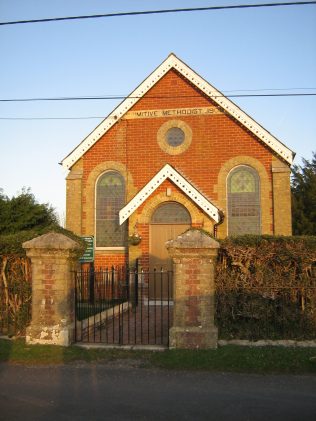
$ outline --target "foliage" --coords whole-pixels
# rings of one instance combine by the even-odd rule
[[[303,166],[294,165],[292,171],[292,209],[293,231],[294,235],[316,235],[316,152],[314,152],[311,161],[303,159]]]
[[[24,188],[20,194],[10,199],[3,194],[3,190],[0,190],[0,234],[13,234],[21,231],[37,229],[41,229],[47,226],[58,225],[58,220],[53,208],[48,204],[39,204],[30,190]]]
[[[135,233],[131,235],[128,238],[128,243],[131,245],[136,245],[140,244],[140,243],[142,239],[142,237],[137,233]]]
[[[314,339],[316,334],[316,237],[300,237],[240,236],[222,241],[218,259],[216,279],[216,315],[220,338],[231,339],[235,338],[252,340],[265,339]]]
[[[16,335],[23,334],[31,316],[31,266],[29,258],[12,255],[7,256],[0,256],[0,333],[9,335]]]
[[[23,231],[14,234],[0,235],[0,255],[6,255],[13,254],[21,256],[25,256],[25,251],[22,246],[23,242],[30,240],[38,236],[51,232],[57,232],[65,235],[77,242],[81,245],[83,252],[87,244],[79,237],[72,232],[61,227],[57,225],[50,225],[45,227],[31,230]]]
[[[0,329],[0,333],[5,334],[12,334],[16,335],[24,333],[26,327],[30,320],[31,306],[31,278],[30,261],[25,255],[25,251],[22,246],[23,242],[30,240],[38,236],[52,231],[61,233],[80,243],[83,254],[86,245],[84,241],[71,232],[55,225],[48,226],[39,230],[30,230],[8,235],[0,235]]]
[[[30,319],[31,305],[31,278],[30,261],[26,256],[22,244],[26,241],[30,240],[40,235],[50,232],[59,232],[69,237],[78,242],[81,246],[83,254],[86,245],[84,241],[71,232],[60,227],[57,222],[57,218],[52,207],[46,204],[38,204],[30,191],[24,189],[21,194],[10,199],[4,195],[2,190],[0,190],[0,333],[17,335],[23,334]]]

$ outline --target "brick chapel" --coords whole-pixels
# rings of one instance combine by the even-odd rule
[[[173,54],[170,54],[164,62],[155,70],[78,145],[62,162],[63,167],[69,170],[67,178],[67,200],[66,223],[68,229],[81,236],[95,236],[95,266],[101,267],[131,263],[138,259],[143,267],[170,266],[165,243],[192,227],[200,228],[221,239],[231,235],[252,234],[291,235],[290,167],[294,157],[294,153],[235,104]]]

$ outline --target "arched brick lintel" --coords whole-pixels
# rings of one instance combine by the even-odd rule
[[[130,226],[134,226],[136,223],[143,224],[150,224],[151,218],[154,212],[157,208],[160,205],[167,202],[177,202],[183,205],[188,211],[190,213],[192,226],[202,226],[208,230],[212,230],[213,226],[213,221],[189,199],[183,194],[179,192],[173,192],[171,197],[166,196],[165,193],[160,193],[156,195],[151,197],[147,200],[145,204],[139,211],[134,213],[130,218]]]

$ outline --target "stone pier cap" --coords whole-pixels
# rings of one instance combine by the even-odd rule
[[[27,250],[30,249],[43,249],[50,250],[48,249],[61,250],[71,250],[78,251],[78,254],[83,253],[83,247],[77,242],[68,237],[63,234],[55,232],[49,232],[33,239],[25,242],[22,245],[23,248]]]
[[[220,247],[219,243],[208,234],[200,230],[195,229],[191,229],[178,236],[176,239],[166,242],[166,247],[170,252],[172,248],[173,249],[217,249]]]

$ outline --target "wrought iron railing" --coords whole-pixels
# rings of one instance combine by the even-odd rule
[[[137,268],[131,269],[123,267],[113,267],[97,271],[91,270],[76,272],[75,276],[76,290],[75,296],[76,320],[76,340],[86,342],[101,342],[109,344],[132,345],[156,345],[168,345],[169,331],[172,313],[172,273],[164,270],[155,270],[151,272]]]

